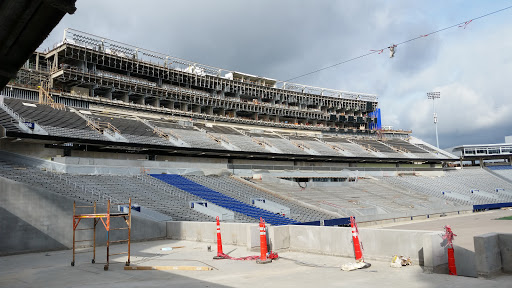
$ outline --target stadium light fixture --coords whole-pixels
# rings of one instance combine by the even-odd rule
[[[427,92],[427,98],[433,100],[433,115],[435,127],[436,137],[436,142],[438,150],[439,148],[439,141],[438,136],[437,121],[438,123],[437,115],[435,107],[435,99],[439,99],[440,97],[440,92]]]

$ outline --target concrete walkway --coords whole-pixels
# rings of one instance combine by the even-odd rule
[[[415,266],[399,268],[390,268],[388,263],[372,261],[369,269],[346,272],[339,270],[341,265],[352,261],[352,259],[295,252],[280,252],[281,259],[265,265],[260,265],[252,261],[212,260],[215,252],[207,252],[207,245],[211,245],[213,251],[217,250],[215,244],[186,241],[161,240],[161,241],[144,242],[132,244],[132,266],[149,266],[153,265],[166,266],[185,265],[214,267],[213,271],[127,271],[123,269],[126,257],[112,257],[117,263],[111,263],[109,271],[102,270],[105,257],[105,248],[97,249],[97,264],[91,264],[91,254],[78,254],[75,267],[70,266],[72,255],[70,250],[0,257],[0,287],[107,287],[111,288],[144,287],[286,287],[437,287],[467,288],[472,287],[511,287],[512,274],[490,280],[423,273],[421,267]],[[257,252],[249,252],[243,247],[224,245],[224,251],[235,257],[257,255]],[[124,250],[126,246],[112,246],[113,253]],[[171,251],[162,251],[162,247],[175,247],[184,245],[184,248],[176,248]]]
[[[512,233],[512,220],[497,220],[495,219],[508,216],[512,216],[512,210],[492,210],[490,211],[482,212],[430,219],[428,220],[421,220],[406,224],[399,223],[383,225],[381,228],[397,229],[404,230],[417,230],[438,231],[442,231],[445,225],[450,225],[452,229],[457,236],[454,241],[455,244],[469,250],[474,251],[474,246],[473,237],[479,235],[492,232],[503,233]],[[378,227],[370,227],[374,228]]]

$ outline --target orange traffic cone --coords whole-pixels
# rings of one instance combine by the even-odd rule
[[[371,264],[369,263],[364,262],[364,260],[362,250],[362,246],[359,240],[358,230],[356,224],[355,219],[352,215],[350,218],[352,230],[352,234],[355,256],[356,262],[354,263],[349,263],[342,265],[341,269],[345,271],[351,271],[371,267]]]
[[[216,217],[217,225],[217,256],[214,256],[213,259],[225,259],[222,247],[221,233],[220,228],[220,221],[218,216]]]
[[[449,271],[449,275],[457,275],[456,269],[456,265],[455,261],[453,243],[454,237],[458,235],[454,234],[450,226],[451,225],[445,225],[445,235],[443,235],[443,240],[444,238],[447,242],[448,263]]]
[[[261,255],[260,259],[255,262],[259,264],[265,264],[270,263],[273,261],[271,259],[267,259],[267,250],[266,232],[264,219],[260,218],[260,226],[259,224],[260,230],[260,249]]]
[[[455,262],[454,252],[454,248],[449,248],[447,249],[448,255],[449,275],[457,275],[456,267]]]
[[[355,258],[357,262],[364,262],[364,260],[361,245],[359,241],[359,238],[357,226],[355,222],[355,220],[353,216],[350,217],[352,232],[353,244],[354,246]]]

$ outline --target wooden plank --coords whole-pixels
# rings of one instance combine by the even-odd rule
[[[213,270],[213,268],[212,267],[202,266],[126,266],[125,265],[124,270],[176,270],[197,271],[206,271]]]

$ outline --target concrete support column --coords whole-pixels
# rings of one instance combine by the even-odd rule
[[[58,57],[57,53],[55,53],[53,59],[54,59],[53,66],[54,69],[59,69]]]
[[[213,108],[212,106],[208,106],[206,107],[205,108],[205,113],[209,115],[213,115]]]
[[[188,104],[186,103],[181,103],[180,106],[181,106],[180,110],[184,111],[188,111]]]
[[[252,118],[254,119],[252,120],[258,120],[259,118],[258,117],[258,113],[254,113]]]
[[[155,98],[153,102],[153,106],[156,107],[160,107],[160,99],[159,98]]]
[[[124,94],[121,99],[123,102],[128,103],[129,103],[129,93],[124,93]]]
[[[140,96],[136,101],[136,104],[145,105],[145,98],[144,96]]]
[[[106,92],[104,97],[110,100],[112,100],[112,89],[108,89],[107,92]]]
[[[174,109],[174,101],[169,101],[165,103],[164,106],[166,108],[170,109]]]

